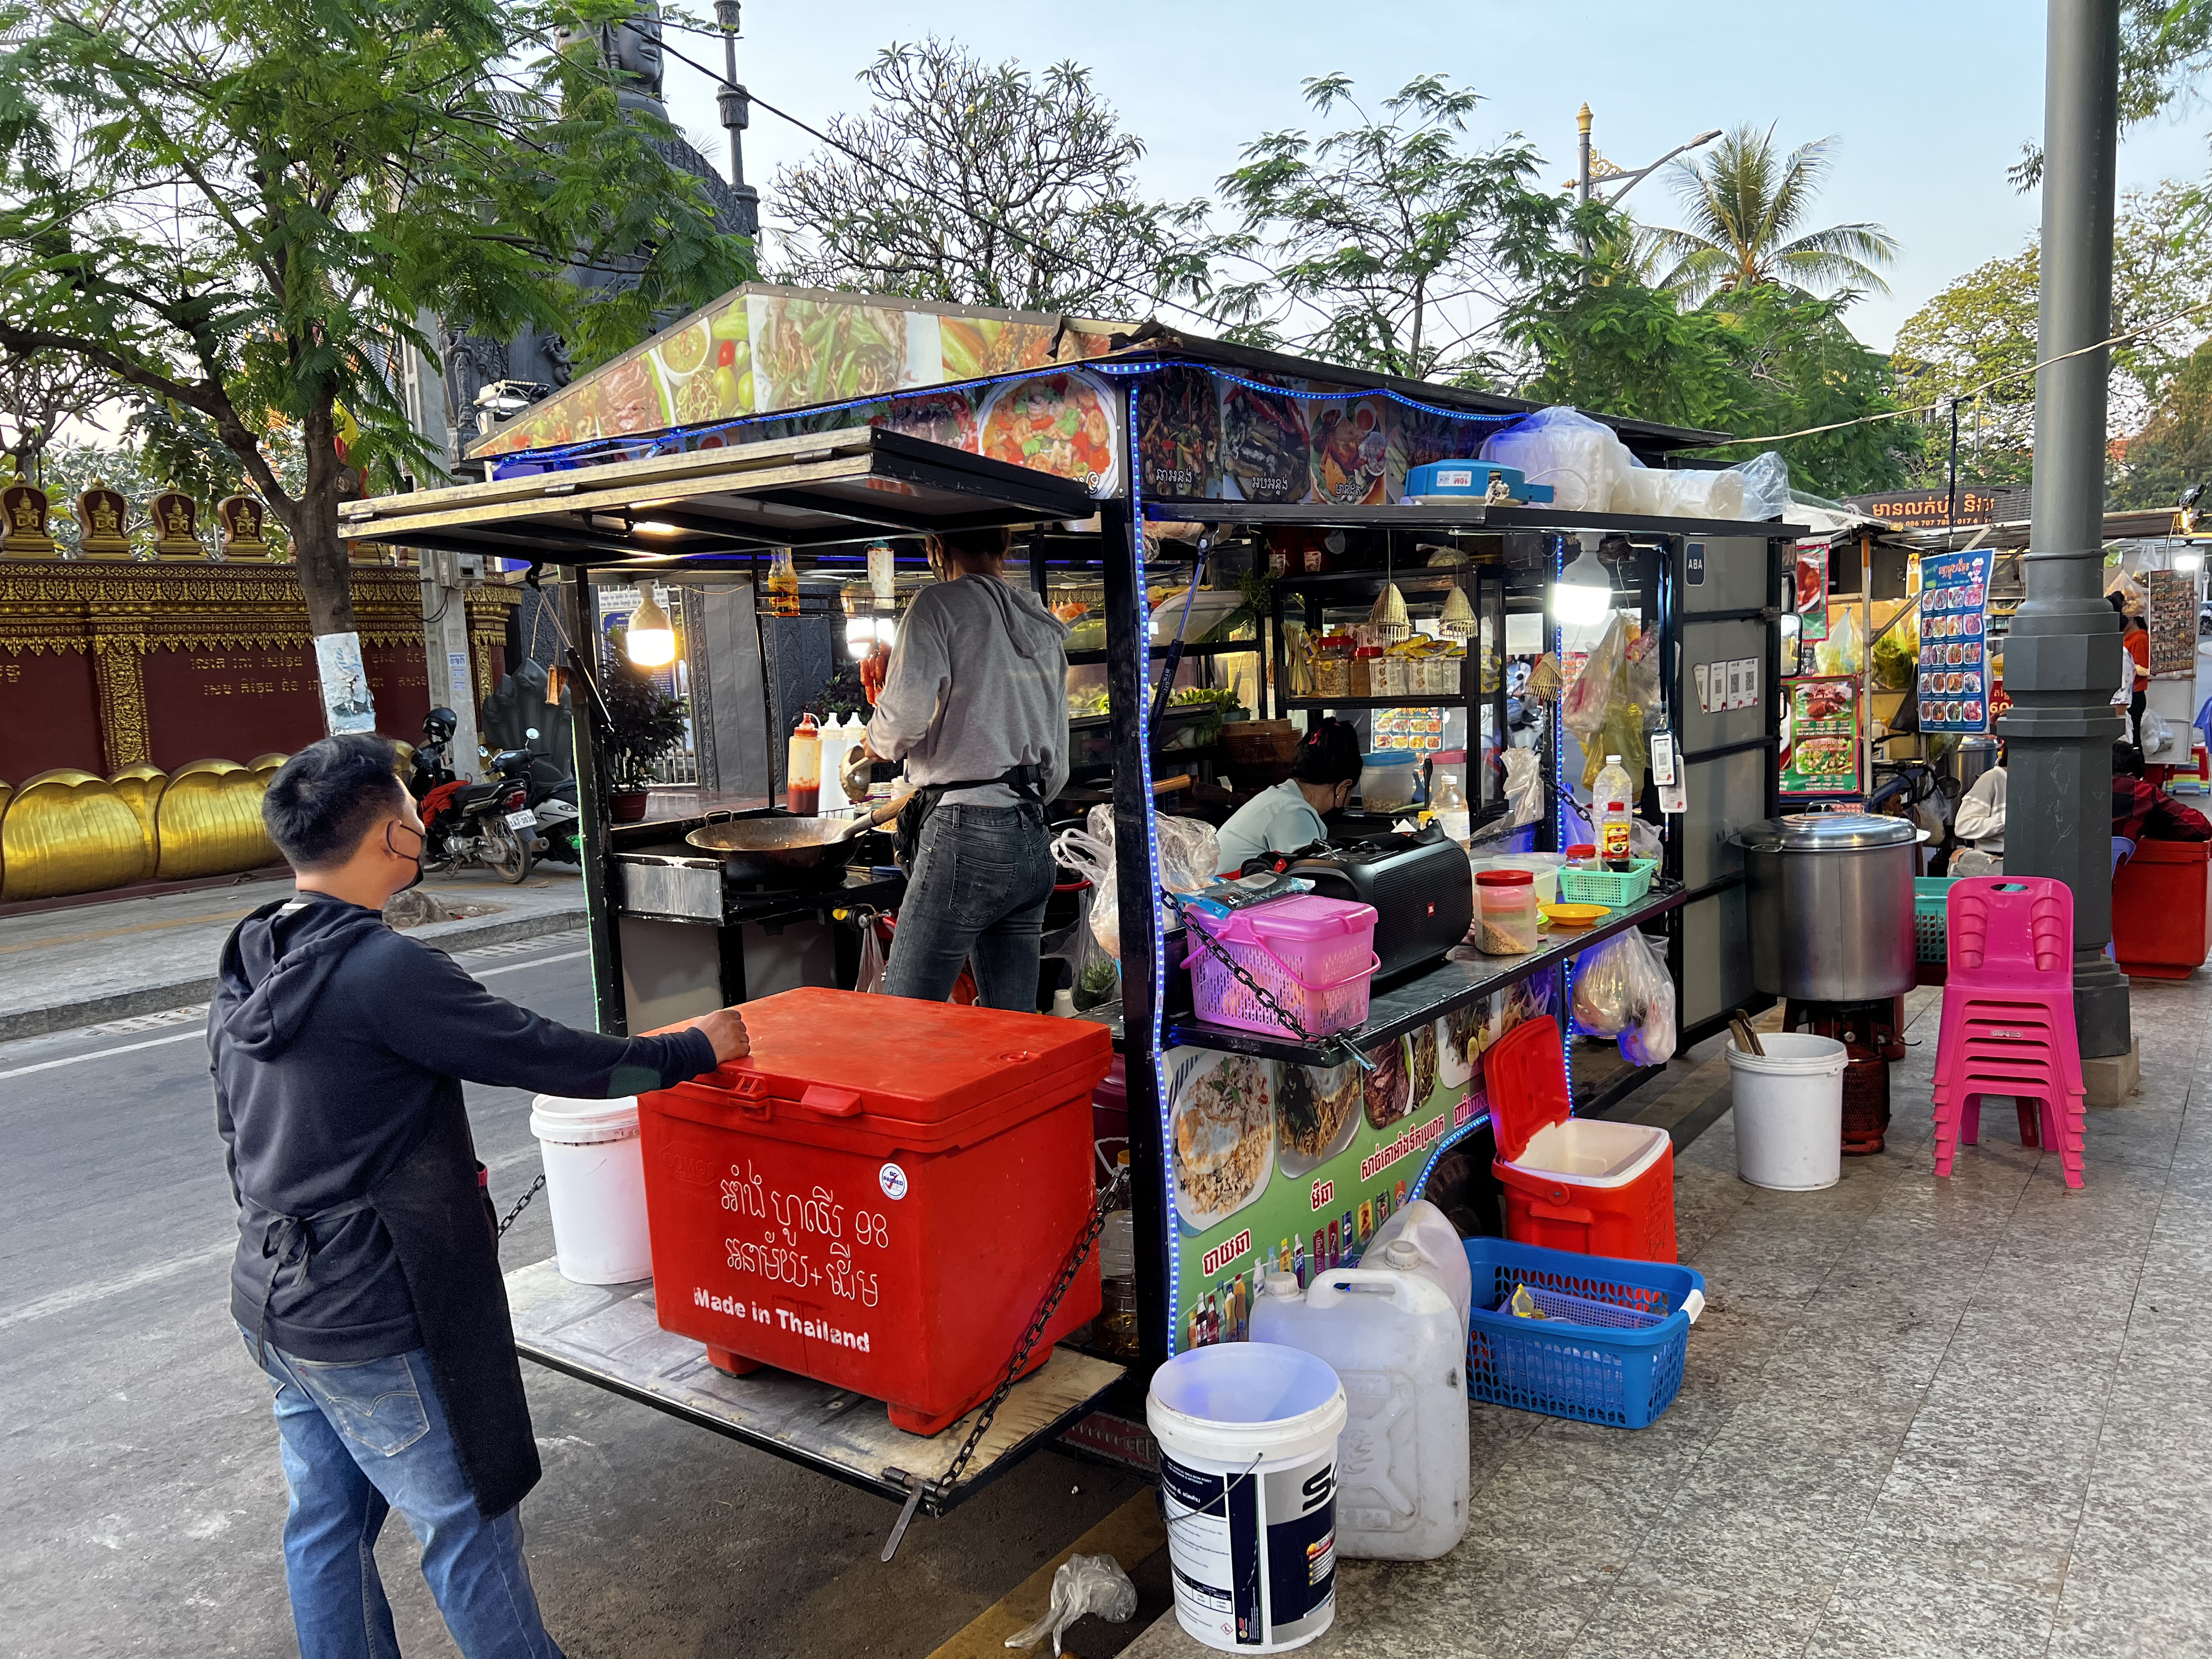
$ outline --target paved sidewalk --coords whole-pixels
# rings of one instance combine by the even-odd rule
[[[0,917],[0,1042],[207,1001],[222,945],[237,920],[289,890],[286,881],[259,880],[232,886],[121,900]],[[510,887],[482,871],[424,881],[422,888],[449,906],[483,908],[485,914],[409,930],[411,936],[450,949],[477,947],[574,928],[586,915],[581,876],[568,866],[541,866],[523,884]]]
[[[1691,1340],[1685,1385],[1660,1423],[1635,1433],[1474,1405],[1471,1525],[1456,1551],[1431,1564],[1344,1563],[1334,1628],[1303,1651],[1316,1659],[1795,1656],[1829,1659],[2084,1659],[2212,1652],[2212,1583],[2203,1566],[2212,1522],[2212,1091],[2200,1101],[2212,982],[2133,982],[2134,1024],[2144,1044],[2142,1090],[2119,1109],[2089,1114],[2085,1189],[2067,1192],[2055,1160],[2018,1146],[2013,1111],[1993,1103],[1949,1181],[1933,1178],[1929,1091],[1941,1001],[1918,998],[1909,1057],[1892,1068],[1893,1126],[1883,1156],[1845,1160],[1841,1184],[1820,1194],[1767,1193],[1737,1179],[1732,1109],[1677,1158],[1677,1212],[1683,1259],[1705,1273],[1711,1304]],[[1168,1615],[1124,1650],[1125,1659],[1195,1659],[1204,1652]]]

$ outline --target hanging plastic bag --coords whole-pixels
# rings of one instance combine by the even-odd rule
[[[1091,808],[1082,830],[1065,830],[1052,844],[1056,862],[1089,879],[1093,884],[1089,921],[1091,933],[1105,954],[1119,962],[1120,950],[1113,808],[1103,803]],[[1213,884],[1218,878],[1218,846],[1214,830],[1199,819],[1167,817],[1155,812],[1154,820],[1162,884],[1170,893],[1192,892]]]
[[[1217,883],[1220,872],[1218,839],[1214,828],[1198,818],[1164,816],[1154,813],[1160,878],[1163,888],[1171,893],[1195,892]],[[1093,816],[1108,810],[1102,806],[1093,808]]]
[[[1481,447],[1480,459],[1520,469],[1529,484],[1549,485],[1554,492],[1553,504],[1562,510],[1604,512],[1611,508],[1615,489],[1633,463],[1629,451],[1611,428],[1566,405],[1542,410],[1489,439]]]
[[[1614,681],[1628,642],[1627,618],[1615,613],[1562,701],[1562,718],[1568,729],[1585,738],[1601,728],[1605,722],[1607,706],[1613,696]]]
[[[862,994],[881,994],[884,975],[885,959],[879,936],[877,919],[870,913],[861,921],[859,967],[854,990]]]
[[[1828,638],[1815,646],[1814,659],[1817,673],[1825,676],[1847,675],[1863,672],[1864,658],[1863,636],[1857,622],[1856,610],[1844,606],[1836,612],[1836,619],[1832,623]]]
[[[1537,822],[1543,814],[1544,793],[1540,757],[1534,748],[1511,748],[1505,750],[1504,795],[1510,811],[1511,826],[1516,829]]]
[[[1636,935],[1632,930],[1604,943],[1582,956],[1575,969],[1571,1011],[1576,1030],[1583,1034],[1604,1038],[1617,1038],[1638,1017],[1629,978],[1632,960],[1630,952]]]
[[[1621,677],[1623,691],[1627,700],[1641,711],[1646,729],[1656,729],[1665,722],[1659,668],[1659,633],[1656,628],[1641,630],[1629,641],[1623,653]]]
[[[1665,943],[1632,930],[1621,937],[1640,942],[1644,949],[1631,957],[1632,998],[1642,1000],[1643,1012],[1634,1023],[1620,1033],[1618,1047],[1624,1058],[1637,1066],[1659,1066],[1674,1057],[1676,1040],[1676,999],[1667,966]]]
[[[1741,476],[1742,490],[1742,515],[1755,521],[1785,517],[1793,504],[1787,463],[1778,451],[1767,451],[1730,470]]]

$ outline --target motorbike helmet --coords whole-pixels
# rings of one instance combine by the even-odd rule
[[[442,706],[432,708],[423,721],[423,733],[430,741],[441,744],[451,740],[457,728],[457,716],[452,709]]]

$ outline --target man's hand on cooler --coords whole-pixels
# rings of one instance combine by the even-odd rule
[[[688,1021],[681,1022],[643,1034],[649,1036],[666,1035],[686,1030],[698,1030],[707,1034],[712,1044],[718,1066],[748,1055],[750,1052],[750,1038],[741,1011],[734,1006],[723,1008]]]

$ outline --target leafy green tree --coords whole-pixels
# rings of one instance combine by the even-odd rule
[[[112,0],[79,10],[72,0],[0,1],[0,349],[72,356],[210,428],[290,535],[314,633],[350,632],[354,624],[337,507],[349,478],[334,448],[343,406],[360,423],[369,453],[401,465],[428,463],[385,372],[403,344],[435,353],[417,325],[427,310],[501,338],[533,325],[562,332],[584,363],[611,355],[647,332],[655,310],[700,302],[752,273],[747,245],[718,234],[696,183],[653,149],[667,127],[625,111],[594,46],[557,46],[557,31],[630,15],[629,0]],[[557,278],[569,264],[635,269],[634,288],[590,291]],[[302,476],[288,483],[271,453],[289,440],[305,458]]]
[[[1920,430],[1911,421],[1865,420],[1898,409],[1887,364],[1851,335],[1842,317],[1853,295],[1815,296],[1765,283],[1716,293],[1701,306],[1684,309],[1678,295],[1638,280],[1635,228],[1609,209],[1579,210],[1575,223],[1594,250],[1587,259],[1563,254],[1504,317],[1505,336],[1525,365],[1516,391],[1528,398],[1697,428],[1758,435],[1838,424],[1839,428],[1779,444],[1797,488],[1828,496],[1891,488],[1903,482],[1918,454]],[[1747,460],[1753,450],[1733,447],[1712,452],[1721,459]]]
[[[1687,228],[1662,228],[1654,233],[1658,249],[1676,262],[1659,285],[1679,292],[1693,305],[1714,292],[1772,283],[1810,293],[1838,287],[1887,291],[1877,268],[1893,260],[1899,244],[1881,226],[1864,222],[1802,231],[1814,198],[1830,170],[1829,138],[1802,144],[1784,157],[1777,152],[1772,131],[1745,124],[1726,133],[1702,159],[1682,158],[1668,168],[1671,181],[1690,218]]]
[[[1242,151],[1242,165],[1219,181],[1226,203],[1243,216],[1240,229],[1220,244],[1220,253],[1262,261],[1266,278],[1222,286],[1215,301],[1220,315],[1249,340],[1285,340],[1326,360],[1409,377],[1484,381],[1497,372],[1496,318],[1545,267],[1566,206],[1533,187],[1540,156],[1518,133],[1486,149],[1468,149],[1463,136],[1479,95],[1432,74],[1407,82],[1371,115],[1353,98],[1350,77],[1339,74],[1306,81],[1306,99],[1319,118],[1346,112],[1351,122],[1315,137],[1297,130],[1265,133]],[[1320,317],[1310,329],[1291,325],[1296,313]]]
[[[1204,292],[1204,203],[1152,203],[1137,193],[1133,169],[1146,148],[1095,89],[1089,70],[1064,61],[1035,76],[1013,61],[988,65],[963,47],[934,39],[886,47],[859,79],[874,101],[866,115],[832,117],[826,128],[835,144],[779,173],[769,197],[783,228],[781,279],[809,285],[896,294],[932,301],[1102,316],[1151,314],[1153,295]]]
[[[2182,491],[2192,484],[2212,483],[2212,341],[2198,348],[2167,383],[2161,401],[2141,429],[2118,447],[2108,505],[2118,510],[2174,507]]]
[[[1987,261],[1941,290],[1900,326],[1893,353],[1902,400],[1908,404],[1934,404],[1982,389],[1961,410],[1961,477],[1992,485],[2027,483],[2031,472],[2039,315],[2039,249],[2033,243],[2017,253]],[[2149,192],[2129,191],[2116,210],[2112,305],[2113,331],[2129,336],[2112,349],[2107,427],[2115,435],[2134,432],[2164,399],[2170,383],[2212,324],[2212,247],[2189,229],[2191,187],[2170,180]],[[1927,468],[1914,482],[1940,485],[1948,468],[1948,410],[1938,407],[1925,416],[1932,427]]]

